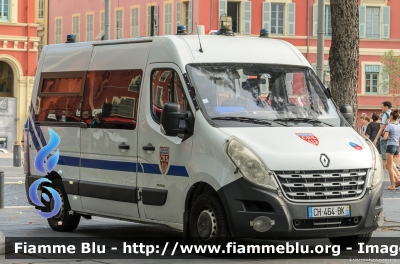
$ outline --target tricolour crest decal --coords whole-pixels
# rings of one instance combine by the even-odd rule
[[[354,148],[357,150],[362,150],[362,147],[359,145],[355,143],[351,142],[349,144]]]
[[[169,147],[160,147],[160,166],[162,174],[166,174],[167,168],[168,168],[169,158]]]
[[[318,138],[311,133],[295,133],[296,135],[307,142],[312,144],[316,146],[318,146],[319,142]]]

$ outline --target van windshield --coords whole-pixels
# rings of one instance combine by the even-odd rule
[[[195,88],[199,103],[203,110],[211,119],[218,120],[244,118],[258,119],[283,122],[285,121],[292,122],[300,120],[309,121],[318,121],[327,125],[340,126],[340,121],[336,108],[331,100],[326,95],[323,87],[312,70],[308,67],[277,65],[245,63],[240,64],[232,63],[222,64],[189,64],[186,69]]]

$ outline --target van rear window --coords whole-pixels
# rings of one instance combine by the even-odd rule
[[[81,89],[82,82],[82,78],[76,77],[74,78],[48,78],[43,80],[42,93],[79,93]]]

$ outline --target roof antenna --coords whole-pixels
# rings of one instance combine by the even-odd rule
[[[203,49],[202,48],[200,39],[199,34],[198,26],[196,22],[196,27],[199,41],[200,47],[199,51],[202,53],[203,53]]]

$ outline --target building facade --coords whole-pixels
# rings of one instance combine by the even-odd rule
[[[48,41],[48,11],[49,1],[47,0],[35,0],[35,16],[34,14],[36,24],[40,25],[39,26],[37,30],[38,32],[39,41],[38,48],[38,57],[39,59],[43,46],[47,45]]]
[[[37,30],[38,26],[35,22],[34,9],[35,11],[34,2],[30,0],[0,0],[0,100],[0,148],[5,148],[11,151],[15,141],[19,141],[22,136],[22,129],[28,114],[37,62],[37,56],[39,39],[37,36]]]
[[[204,29],[206,34],[218,29],[219,19],[224,13],[232,17],[233,25],[233,31],[238,35],[245,35],[257,37],[261,27],[269,30],[271,38],[277,38],[285,40],[296,46],[315,68],[316,63],[317,43],[318,0],[178,0],[149,0],[111,0],[110,20],[111,24],[111,30],[110,35],[112,39],[175,34],[177,25],[186,25],[188,32],[195,33],[197,28]],[[360,28],[360,55],[358,93],[359,103],[359,115],[364,112],[370,115],[374,111],[380,112],[381,102],[386,100],[395,101],[393,95],[389,93],[389,89],[383,85],[384,81],[383,66],[380,61],[383,53],[393,49],[396,55],[400,55],[400,27],[396,18],[395,12],[400,9],[400,0],[359,0]],[[76,33],[78,41],[89,41],[101,39],[104,31],[104,3],[97,0],[73,0],[69,1],[53,0],[50,7],[49,26],[49,43],[60,43],[65,42],[67,33]],[[332,32],[331,23],[330,0],[325,0],[325,64],[328,65],[329,52]],[[329,67],[326,66],[325,84],[329,87]]]

